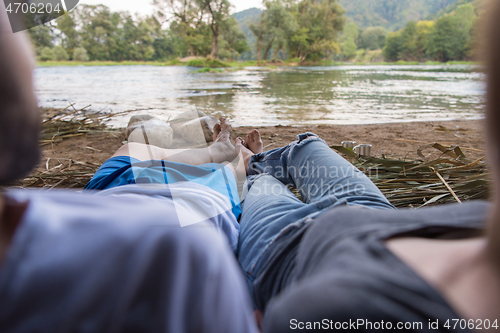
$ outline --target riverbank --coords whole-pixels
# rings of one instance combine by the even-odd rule
[[[485,161],[483,121],[452,121],[397,123],[370,125],[339,125],[258,127],[266,150],[283,146],[295,140],[297,134],[305,132],[314,132],[324,139],[329,146],[343,154],[357,167],[368,175],[385,196],[397,207],[410,207],[417,208],[422,206],[488,198],[490,181]],[[123,129],[110,129],[105,125],[111,115],[93,114],[77,111],[69,113],[63,110],[45,110],[42,137],[43,156],[39,165],[34,172],[20,183],[22,187],[63,188],[81,189],[89,181],[100,166],[104,162],[125,142],[126,137]],[[369,144],[373,145],[372,158],[361,157],[339,146],[341,141],[356,141],[360,144]],[[233,129],[232,140],[239,136],[244,137],[253,127],[237,127]]]
[[[410,65],[455,65],[459,64],[468,65],[478,65],[481,63],[475,62],[462,61],[458,62],[456,61],[445,63],[431,61],[422,63],[418,62],[409,62],[405,61],[391,62],[347,62],[321,61],[316,63],[300,64],[296,62],[287,62],[245,61],[243,62],[234,61],[230,62],[226,62],[228,68],[261,67],[266,67],[270,68],[281,67],[314,66],[343,66],[386,65],[395,65],[399,66]],[[177,60],[171,60],[173,61],[163,62],[149,61],[145,62],[139,61],[125,61],[121,62],[109,61],[91,61],[87,62],[69,61],[55,61],[37,62],[37,67],[56,67],[60,66],[64,67],[79,66],[160,66],[187,66],[188,62],[180,62]]]
[[[296,139],[297,134],[308,132],[316,133],[331,146],[339,145],[343,141],[355,141],[359,144],[369,144],[373,145],[372,156],[396,159],[415,160],[420,158],[417,153],[417,149],[425,144],[437,142],[449,146],[456,145],[460,147],[467,158],[474,160],[484,157],[485,153],[485,143],[482,119],[468,121],[446,121],[376,124],[372,125],[334,125],[300,126],[296,127],[288,126],[256,127],[261,133],[265,149],[268,150],[286,145]],[[79,166],[85,165],[89,167],[88,173],[92,173],[118,149],[126,139],[123,128],[115,130],[97,131],[90,130],[83,133],[73,134],[63,139],[45,141],[43,147],[43,156],[40,164],[34,174],[40,174],[52,169],[56,170],[72,164]],[[233,131],[232,140],[239,136],[243,137],[254,127],[235,127]],[[429,158],[436,158],[440,156],[435,150]]]

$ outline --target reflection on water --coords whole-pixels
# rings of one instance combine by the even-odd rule
[[[136,113],[148,113],[165,120],[180,112],[195,108],[210,114],[221,113],[229,117],[235,125],[262,125],[337,124],[356,124],[424,120],[469,119],[481,117],[484,106],[484,76],[473,66],[454,65],[450,66],[356,66],[295,68],[272,71],[262,71],[257,68],[247,68],[241,71],[225,73],[193,73],[194,68],[182,67],[127,66],[105,67],[61,67],[39,68],[35,71],[35,79],[40,105],[44,107],[65,107],[70,103],[76,103],[74,107],[83,107],[91,103],[91,110],[111,112],[140,109]],[[131,115],[116,120],[116,125],[124,125]]]

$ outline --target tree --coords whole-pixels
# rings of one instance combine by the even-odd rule
[[[244,33],[240,30],[236,21],[234,18],[230,17],[224,24],[222,27],[221,40],[219,43],[219,47],[218,52],[220,58],[230,59],[233,60],[242,53],[248,50],[248,45],[246,41],[246,37]]]
[[[401,30],[396,32],[389,32],[389,33],[386,39],[386,43],[384,48],[383,49],[383,54],[385,59],[391,61],[397,61],[400,59],[400,55],[402,48],[403,43]]]
[[[444,62],[457,59],[462,59],[463,57],[465,43],[466,41],[462,32],[459,28],[458,20],[451,15],[445,15],[437,20],[429,39],[427,53],[432,58]]]
[[[170,30],[174,35],[179,37],[179,47],[182,53],[187,53],[191,56],[196,56],[204,53],[205,46],[203,41],[207,36],[205,24],[203,20],[204,12],[199,8],[199,4],[194,0],[154,0],[153,3],[157,9],[157,16],[160,22],[170,22]]]
[[[298,29],[295,19],[288,9],[281,1],[278,0],[274,1],[269,1],[265,3],[267,8],[262,18],[264,28],[266,32],[267,40],[267,45],[264,54],[264,59],[267,59],[269,52],[274,45],[275,49],[272,59],[275,60],[276,56],[280,49],[284,49],[287,43],[287,39]]]
[[[77,47],[74,49],[73,56],[73,60],[75,61],[84,62],[89,61],[89,57],[88,57],[86,49],[82,47]]]
[[[51,61],[56,60],[55,55],[52,49],[48,47],[43,48],[43,49],[39,58],[42,61]]]
[[[55,47],[54,47],[53,51],[55,58],[55,60],[60,61],[67,61],[69,58],[69,56],[65,49],[61,46],[60,45]]]
[[[76,23],[74,19],[74,13],[67,13],[56,20],[57,25],[57,29],[60,31],[59,36],[61,40],[61,45],[65,48],[68,53],[73,53],[74,48],[76,48],[79,42],[79,36],[76,30]]]
[[[381,49],[385,46],[385,42],[387,34],[386,28],[380,27],[371,27],[364,30],[361,35],[362,43],[362,48],[373,50]]]
[[[257,56],[257,61],[261,61],[261,54],[262,42],[267,32],[265,28],[263,19],[261,17],[261,19],[257,24],[251,23],[249,26],[250,29],[255,36],[256,38],[256,44],[257,52],[256,50]]]
[[[348,38],[350,38],[354,41],[356,41],[358,39],[359,35],[359,31],[358,27],[354,22],[350,22],[345,26],[343,34],[343,35],[347,41]]]
[[[290,37],[290,51],[302,61],[309,59],[315,61],[322,57],[326,57],[333,52],[339,52],[340,48],[338,44],[338,33],[343,30],[346,20],[344,15],[345,11],[341,5],[335,0],[326,0],[322,1],[308,0],[304,0],[298,4],[296,12],[297,21],[299,28],[296,33]]]
[[[343,45],[343,53],[346,58],[349,59],[353,58],[355,55],[356,57],[357,47],[352,37],[348,37],[346,41]]]
[[[217,58],[219,37],[221,27],[229,17],[229,9],[231,5],[228,0],[196,0],[202,13],[205,10],[208,14],[208,24],[211,30],[212,34],[212,45],[211,58]]]
[[[32,28],[28,30],[30,37],[38,55],[40,55],[43,49],[47,47],[52,49],[53,45],[53,40],[54,38],[51,24],[46,24]]]

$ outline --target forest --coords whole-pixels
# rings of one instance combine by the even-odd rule
[[[288,61],[298,63],[311,64],[327,61],[379,62],[384,61],[448,61],[473,59],[476,28],[482,14],[479,0],[428,0],[422,1],[406,0],[402,1],[382,0],[371,1],[359,0],[348,2],[341,0],[277,0],[267,1],[263,4],[264,10],[254,8],[231,15],[231,3],[227,0],[154,0],[156,11],[154,15],[142,17],[125,12],[113,12],[104,5],[83,5],[49,23],[29,30],[39,61],[153,61],[166,62],[190,56],[224,60]]]

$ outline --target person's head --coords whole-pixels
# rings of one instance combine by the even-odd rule
[[[4,6],[0,3],[0,185],[7,185],[21,178],[34,168],[39,161],[40,153],[38,141],[40,124],[36,98],[34,94],[32,79],[32,72],[35,64],[27,37],[24,33],[12,33]]]

